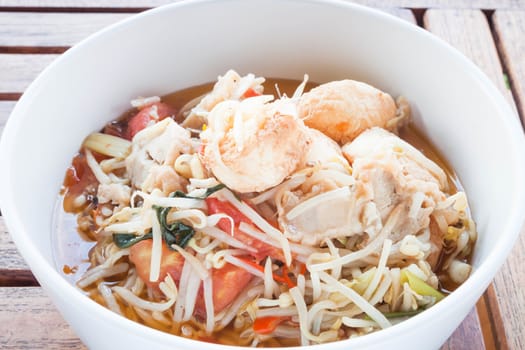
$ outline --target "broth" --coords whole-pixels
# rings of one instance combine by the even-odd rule
[[[54,257],[57,270],[62,271],[66,279],[73,284],[83,275],[90,266],[90,257],[96,243],[89,231],[89,225],[79,224],[77,213],[73,211],[70,203],[64,202],[61,196],[57,202],[54,221]],[[191,321],[173,325],[153,318],[142,313],[122,300],[117,295],[117,300],[123,313],[127,318],[162,331],[205,341],[234,345],[249,345],[245,339],[240,338],[238,330],[234,330],[231,324],[224,329],[211,335],[207,335],[200,325]],[[440,166],[446,173],[448,180],[451,194],[462,189],[459,179],[449,164],[428,139],[411,124],[400,131],[400,137],[407,141],[422,152],[426,156]],[[161,101],[167,103],[177,111],[181,109],[187,102],[210,91],[214,83],[208,83],[178,91],[161,97]],[[268,78],[265,83],[265,93],[278,95],[277,85],[281,94],[292,95],[295,89],[301,82],[296,80]],[[269,347],[299,345],[299,340],[279,339],[270,338],[258,345]],[[123,127],[136,110],[132,109],[122,114],[119,119],[111,123],[117,129]],[[106,305],[99,291],[96,287],[84,289],[87,295],[102,305]],[[440,275],[441,291],[446,295],[458,286]],[[305,89],[307,91],[318,84],[308,83]],[[107,279],[106,284],[110,286],[117,282]],[[122,257],[123,262],[129,262],[128,257]]]

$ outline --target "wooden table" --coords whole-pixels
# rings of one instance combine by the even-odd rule
[[[171,2],[166,0],[0,0],[0,134],[19,96],[41,70],[72,45],[99,29],[143,10]],[[447,41],[475,62],[492,80],[524,121],[525,115],[525,0],[361,0],[356,2],[382,9],[426,29]],[[41,289],[16,249],[0,214],[0,349],[86,349],[63,319]],[[522,234],[506,263],[465,320],[441,349],[525,349],[525,270],[522,265],[525,254],[525,235]]]

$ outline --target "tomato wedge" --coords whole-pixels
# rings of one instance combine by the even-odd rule
[[[156,113],[159,121],[175,114],[174,109],[170,106],[166,104],[161,102],[157,102],[142,108],[138,113],[129,120],[125,137],[126,139],[131,140],[138,132],[142,130],[148,126],[149,122],[154,119],[153,115],[155,115],[154,109],[156,109]]]
[[[249,272],[239,267],[227,263],[221,269],[212,269],[212,278],[213,298],[214,310],[216,314],[221,311],[234,301],[243,290],[253,277]],[[199,316],[206,314],[202,288],[199,292],[199,297],[196,304],[196,312]]]
[[[139,241],[130,248],[130,260],[135,266],[138,275],[148,286],[157,289],[160,282],[164,280],[169,273],[180,289],[179,284],[185,259],[180,253],[169,250],[164,241],[162,244],[162,255],[161,259],[159,279],[154,282],[149,282],[152,245],[152,239]],[[239,267],[229,264],[225,264],[221,269],[211,269],[213,296],[213,300],[215,313],[220,312],[236,298],[250,281],[253,276],[245,270]],[[195,309],[197,314],[203,316],[206,314],[202,287],[201,287]]]
[[[232,218],[234,223],[233,233],[233,237],[239,241],[255,249],[257,251],[252,255],[259,261],[269,256],[281,261],[285,261],[282,250],[259,240],[245,233],[238,229],[239,225],[243,222],[247,224],[254,225],[251,221],[234,206],[229,202],[221,201],[216,198],[212,198],[208,197],[206,200],[209,215],[220,213],[225,214]],[[228,233],[232,232],[231,221],[225,218],[218,221],[217,225],[220,229]]]
[[[135,265],[137,273],[139,276],[148,286],[156,288],[160,282],[162,282],[168,273],[169,273],[175,282],[179,281],[184,263],[184,257],[179,253],[170,250],[164,242],[162,244],[162,248],[160,270],[159,279],[155,282],[150,282],[149,279],[153,240],[149,239],[138,242],[130,248],[130,253],[129,257],[131,262]]]

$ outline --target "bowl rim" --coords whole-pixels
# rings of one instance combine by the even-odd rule
[[[38,279],[45,278],[44,289],[51,288],[70,298],[69,304],[75,303],[80,308],[112,326],[134,332],[139,337],[166,344],[173,344],[204,349],[249,349],[244,347],[206,343],[170,334],[143,325],[121,316],[98,304],[85,295],[75,286],[69,283],[52,264],[48,263],[35,245],[30,239],[21,216],[14,204],[13,195],[14,190],[9,185],[12,174],[8,171],[0,172],[0,204],[5,222],[10,234],[18,249]],[[446,308],[452,308],[469,294],[481,295],[505,260],[516,241],[525,218],[525,199],[516,198],[510,207],[508,217],[512,219],[503,224],[502,232],[507,232],[508,240],[495,242],[494,246],[485,259],[465,282],[451,294],[430,309],[391,327],[361,337],[324,344],[312,345],[318,348],[342,349],[348,346],[357,346],[366,345],[399,334],[409,334],[417,322],[434,322],[444,318]],[[525,163],[518,154],[518,149],[525,149],[525,141],[523,130],[515,113],[501,93],[484,73],[459,51],[441,39],[421,28],[377,9],[341,0],[302,0],[302,2],[337,7],[350,11],[360,12],[363,16],[372,16],[391,23],[417,35],[423,36],[447,52],[465,67],[465,73],[475,78],[481,87],[492,99],[491,103],[497,107],[505,117],[501,119],[502,127],[507,133],[514,146],[511,159],[515,163],[516,179],[525,178]],[[20,121],[29,102],[37,96],[40,89],[57,66],[108,32],[130,25],[143,17],[152,16],[181,7],[211,4],[215,0],[190,0],[163,5],[131,16],[100,30],[84,39],[61,55],[42,71],[26,90],[14,108],[5,126],[0,142],[0,158],[2,164],[10,164],[12,159],[9,149],[15,140]],[[525,192],[525,183],[515,181],[516,194]],[[280,0],[280,2],[297,3],[301,0]],[[298,346],[285,349],[299,349],[303,346]],[[223,2],[236,2],[239,0],[226,0]]]

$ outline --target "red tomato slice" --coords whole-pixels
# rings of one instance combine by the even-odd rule
[[[227,306],[239,295],[250,281],[252,276],[249,272],[239,267],[229,264],[227,264],[220,269],[214,269],[212,273],[213,293],[213,300],[215,313],[222,311]]]
[[[256,91],[252,88],[249,88],[243,95],[244,98],[254,97],[256,96],[260,96],[261,94]]]
[[[169,273],[178,286],[179,284],[184,263],[184,258],[178,252],[170,251],[163,241],[161,263],[159,279],[155,282],[150,282],[149,279],[151,258],[152,240],[148,239],[137,243],[130,248],[130,260],[135,266],[138,275],[149,287],[158,288],[159,283],[164,280],[167,274]],[[222,269],[212,269],[213,300],[215,313],[219,312],[232,302],[250,281],[252,277],[250,273],[243,269],[227,263]],[[198,315],[206,315],[203,295],[203,291],[201,286],[196,306],[196,311]]]
[[[149,281],[152,247],[153,241],[150,239],[138,242],[130,248],[129,260],[135,265],[137,273],[142,280],[150,287],[158,287],[158,284],[163,281],[168,273],[169,273],[175,282],[179,281],[184,263],[184,258],[177,252],[171,251],[163,241],[162,246],[162,253],[159,278],[156,282],[151,282]]]
[[[154,109],[157,109],[158,120],[161,120],[167,117],[174,115],[174,109],[168,105],[162,102],[158,102],[147,106],[142,108],[138,113],[129,120],[127,128],[126,137],[130,141],[135,135],[137,133],[145,128],[149,123],[153,119],[152,114],[154,115]]]
[[[213,214],[222,213],[227,215],[232,218],[236,227],[242,222],[249,224],[252,224],[251,220],[249,219],[243,214],[235,207],[231,203],[208,197],[206,200],[209,215]],[[217,225],[220,229],[226,232],[231,232],[231,222],[225,218],[220,220]]]
[[[251,221],[235,207],[231,203],[219,200],[215,198],[207,198],[206,201],[209,215],[219,213],[225,214],[231,217],[234,222],[233,237],[239,241],[257,250],[255,251],[257,252],[252,255],[259,261],[269,256],[279,260],[284,261],[284,256],[282,250],[261,241],[239,230],[238,227],[242,222],[253,225]],[[228,233],[232,232],[231,221],[225,218],[218,221],[217,225],[220,229]]]

